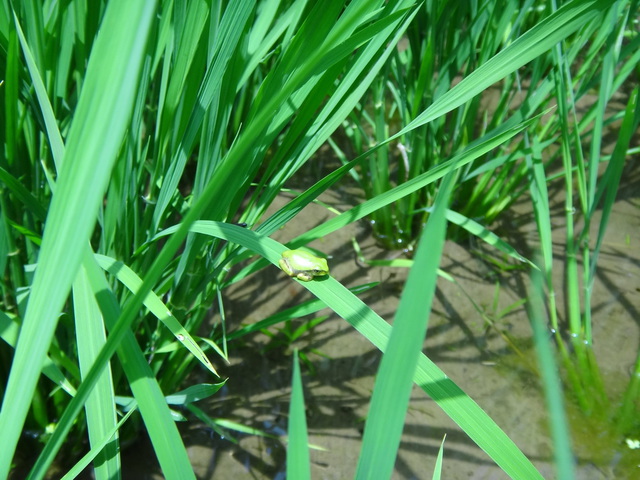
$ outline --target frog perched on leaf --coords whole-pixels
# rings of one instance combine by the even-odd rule
[[[326,259],[314,255],[304,250],[297,249],[284,251],[279,261],[279,265],[284,272],[290,276],[306,282],[310,281],[316,277],[329,275],[329,268]]]

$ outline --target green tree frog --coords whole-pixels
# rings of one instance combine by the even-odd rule
[[[318,257],[306,251],[297,249],[284,251],[279,261],[279,265],[284,272],[290,276],[306,282],[310,281],[315,277],[328,275],[329,269],[326,259]]]

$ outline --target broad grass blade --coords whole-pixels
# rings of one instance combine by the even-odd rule
[[[356,478],[363,479],[390,478],[399,446],[413,381],[413,375],[423,346],[438,275],[438,269],[445,239],[447,221],[446,217],[451,193],[458,174],[451,172],[443,179],[432,213],[422,234],[415,259],[402,295],[389,341],[377,375],[367,422],[365,428],[361,453]]]
[[[307,428],[303,389],[298,358],[297,349],[293,356],[293,367],[291,400],[289,412],[288,440],[287,453],[287,478],[293,478],[303,480],[311,478],[310,473],[310,463]]]

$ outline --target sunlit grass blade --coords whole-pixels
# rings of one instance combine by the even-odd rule
[[[446,438],[445,434],[441,443],[436,460],[436,461],[432,478],[434,480],[440,480],[443,461],[444,445]]]
[[[222,382],[214,384],[204,384],[192,385],[181,391],[168,395],[165,397],[168,404],[185,406],[191,403],[205,399],[215,394],[226,384],[227,380],[222,381]]]
[[[442,96],[404,128],[388,140],[392,140],[401,136],[409,131],[433,120],[456,108],[493,84],[550,49],[560,41],[568,36],[603,12],[611,3],[607,0],[580,0],[567,3],[478,68],[471,74]]]
[[[180,343],[193,354],[195,358],[213,374],[219,376],[211,362],[190,334],[171,313],[167,307],[155,293],[152,291],[147,294],[144,304],[173,334]],[[100,266],[116,277],[132,292],[135,293],[142,283],[142,280],[127,266],[122,263],[103,255],[96,255],[96,259]]]
[[[54,158],[61,158],[62,155],[60,151],[61,149],[61,142],[59,142],[59,135],[56,129],[54,123],[54,128],[50,129],[51,140],[54,147]],[[48,114],[50,118],[52,115],[51,108],[46,99],[42,94],[38,94],[41,101],[41,106],[45,114],[46,119]],[[58,139],[58,143],[54,142],[55,139]],[[56,151],[56,146],[57,144],[59,147]],[[47,125],[52,125],[51,122]],[[42,91],[43,89],[39,89]]]
[[[302,480],[311,478],[310,473],[310,461],[305,406],[297,349],[293,356],[293,366],[291,394],[289,413],[288,435],[287,458],[287,478],[293,478]]]
[[[437,273],[444,244],[447,224],[446,215],[452,190],[457,177],[456,173],[449,173],[443,180],[434,205],[434,209],[422,234],[415,258],[396,314],[392,331],[377,374],[368,417],[365,427],[356,478],[361,479],[390,478],[399,446],[413,383],[413,375],[424,341],[433,298],[436,289]]]
[[[447,210],[446,215],[448,221],[459,226],[475,236],[481,239],[498,250],[519,261],[528,263],[531,267],[538,268],[532,262],[520,254],[510,245],[485,227],[471,219],[451,210]]]
[[[89,371],[95,359],[106,340],[105,328],[99,308],[92,291],[84,268],[80,268],[73,284],[73,294],[74,312],[80,369],[83,376]],[[117,422],[114,397],[114,389],[110,366],[108,364],[98,379],[85,405],[88,433],[92,448],[104,438],[113,436],[106,433],[115,428]],[[116,479],[120,478],[119,439],[117,433],[113,438],[97,456],[95,470],[96,480]]]
[[[113,437],[117,434],[120,428],[124,425],[131,415],[137,412],[137,406],[133,406],[111,430],[107,432],[101,440],[92,446],[91,450],[84,456],[63,476],[61,480],[72,480],[78,477],[95,459],[106,446],[111,442]]]
[[[0,452],[0,478],[6,478],[27,411],[57,322],[58,315],[67,297],[79,266],[83,249],[94,226],[97,212],[128,122],[146,40],[154,10],[154,2],[139,4],[115,1],[109,4],[87,70],[86,81],[68,139],[64,163],[58,179],[57,190],[50,207],[28,306],[15,354],[0,413],[0,427],[6,445]]]
[[[31,473],[30,478],[38,479],[43,477],[69,431],[99,376],[116,349],[138,405],[163,472],[167,478],[195,478],[184,446],[163,394],[130,328],[130,323],[122,319],[119,306],[100,268],[95,261],[93,254],[88,250],[84,252],[83,265],[87,272],[89,282],[99,304],[102,315],[109,331],[107,341],[96,358],[95,362],[79,387],[76,395],[69,404],[63,414],[54,433],[46,445]]]

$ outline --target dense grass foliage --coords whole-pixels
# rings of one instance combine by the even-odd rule
[[[540,298],[545,300],[570,384],[587,410],[606,401],[591,355],[590,296],[598,254],[639,116],[636,91],[624,89],[638,65],[637,1],[575,0],[559,6],[501,0],[464,3],[354,0],[350,2],[169,0],[161,1],[37,1],[0,4],[0,40],[2,63],[0,138],[4,147],[0,163],[0,256],[2,300],[0,306],[1,480],[17,466],[16,453],[25,433],[35,431],[44,448],[27,461],[31,478],[43,478],[61,449],[74,456],[70,479],[92,462],[96,479],[121,478],[120,435],[136,435],[131,419],[140,415],[166,478],[195,478],[175,419],[197,418],[222,435],[246,427],[210,417],[194,403],[215,394],[229,379],[219,378],[215,365],[227,360],[235,339],[291,318],[289,310],[230,333],[225,323],[224,300],[227,287],[278,261],[283,251],[306,244],[369,216],[387,247],[414,249],[413,267],[392,327],[335,278],[302,283],[318,299],[306,311],[329,307],[385,353],[375,385],[358,466],[358,478],[385,478],[392,473],[413,382],[420,386],[511,478],[542,478],[533,465],[492,419],[421,351],[447,229],[473,235],[515,260],[542,272]],[[559,169],[567,187],[567,212],[578,208],[584,221],[579,230],[567,229],[567,292],[570,308],[566,329],[553,302],[555,297],[547,189],[551,169]],[[359,182],[368,199],[282,245],[269,237],[306,206],[350,175]],[[541,242],[541,261],[527,260],[488,228],[489,223],[524,193],[532,199]],[[298,479],[309,475],[303,389],[295,356],[287,470]],[[328,141],[342,158],[344,166],[329,172],[268,217],[266,213],[283,189],[298,187],[290,180]],[[640,361],[616,420],[620,435],[636,432]],[[563,475],[571,475],[568,435],[559,413],[557,454]],[[599,141],[605,126],[621,121],[615,152],[604,157]],[[549,410],[563,412],[557,377],[548,374]],[[599,99],[581,118],[576,115],[575,103],[594,89]],[[626,111],[613,111],[606,105],[616,91],[626,92]],[[199,384],[185,383],[196,367],[208,380]],[[588,232],[599,209],[598,237],[591,243]],[[544,372],[555,369],[551,353],[544,351]],[[489,108],[485,102],[490,88],[500,93]],[[560,331],[572,333],[571,354]],[[215,305],[220,322],[211,325],[211,305]],[[91,449],[77,460],[85,437]],[[580,275],[586,294],[578,295]]]

